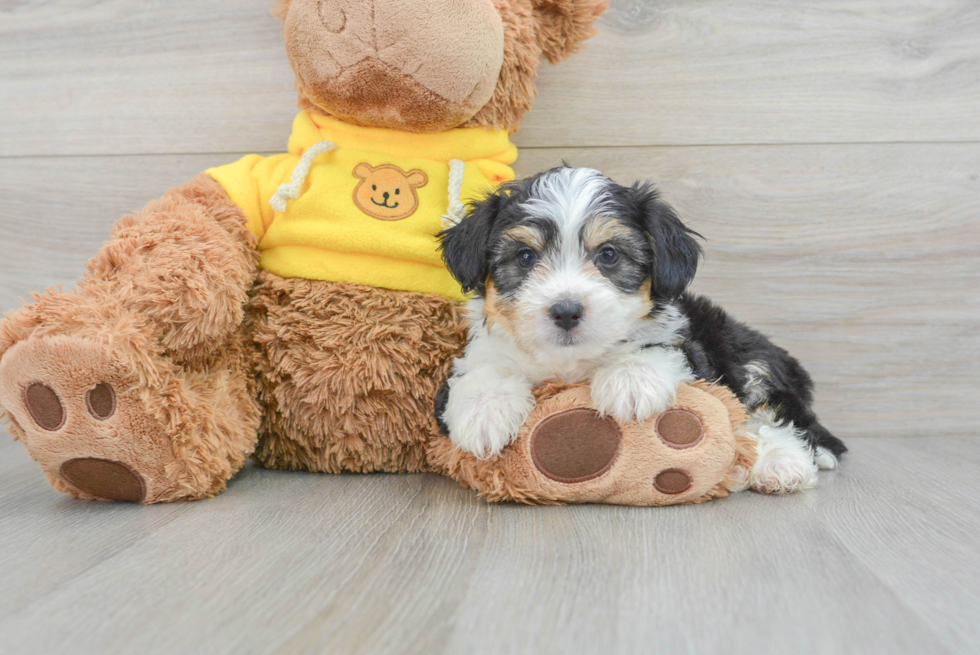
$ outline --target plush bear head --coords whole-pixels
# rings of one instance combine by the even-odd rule
[[[515,131],[534,97],[536,72],[542,57],[555,64],[572,53],[594,32],[593,24],[606,8],[607,0],[280,0],[275,12],[284,20],[284,35],[288,56],[294,70],[301,108],[318,111],[362,126],[394,128],[414,132],[434,132],[461,126],[481,126]]]

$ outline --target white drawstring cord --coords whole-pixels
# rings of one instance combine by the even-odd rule
[[[325,140],[317,143],[308,148],[293,171],[289,183],[285,183],[279,186],[276,192],[269,201],[274,210],[278,212],[285,212],[288,202],[299,197],[304,183],[314,159],[324,152],[336,150],[337,146],[333,141]]]
[[[447,213],[442,216],[442,225],[445,230],[456,225],[465,218],[466,209],[461,197],[465,166],[464,162],[458,159],[450,159],[449,164],[448,202]]]

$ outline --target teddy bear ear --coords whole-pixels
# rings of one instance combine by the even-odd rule
[[[581,44],[596,33],[594,23],[607,10],[609,0],[532,0],[537,26],[537,40],[543,54],[549,62],[554,64],[575,53]]]
[[[352,172],[355,178],[364,179],[368,177],[374,170],[369,164],[365,163],[360,163],[354,168]]]
[[[422,187],[426,185],[428,181],[426,173],[418,169],[414,169],[407,174],[407,180],[412,187]]]
[[[272,6],[272,12],[274,16],[282,20],[286,19],[291,1],[292,0],[275,0]]]

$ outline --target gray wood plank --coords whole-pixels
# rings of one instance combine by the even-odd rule
[[[980,362],[980,247],[977,201],[980,196],[980,146],[967,144],[899,145],[526,149],[519,160],[521,173],[529,173],[568,159],[572,164],[596,166],[623,182],[652,177],[684,218],[707,237],[707,259],[695,286],[793,352],[808,366],[818,383],[817,408],[825,422],[844,437],[859,435],[973,435],[980,415],[980,392],[973,374]],[[68,289],[107,234],[114,219],[207,167],[236,158],[236,155],[0,159],[0,177],[8,191],[0,196],[0,229],[8,249],[0,263],[0,309],[11,310],[30,292],[61,283]]]
[[[808,2],[697,0],[613,0],[600,34],[581,57],[544,72],[538,101],[523,128],[531,133],[526,143],[539,146],[797,143],[978,140],[980,117],[974,109],[980,102],[980,8],[974,1],[944,2],[892,0]]]
[[[60,0],[53,2],[18,2],[1,14],[0,31],[0,97],[9,99],[0,106],[0,155],[239,151],[275,147],[288,135],[296,101],[292,74],[283,47],[278,22],[271,14],[268,0],[217,0],[204,4],[191,1],[144,2],[140,0],[85,2]]]
[[[901,653],[914,646],[937,654],[945,649],[914,611],[854,560],[810,514],[807,497],[765,498],[748,493],[721,503],[670,509],[655,514],[633,508],[498,512],[498,527],[488,538],[485,555],[467,596],[449,647],[455,652],[472,652],[491,640],[499,652],[736,653],[740,652],[857,653]]]
[[[808,498],[820,522],[852,556],[899,596],[933,630],[954,653],[975,653],[980,645],[980,559],[976,546],[980,521],[980,496],[969,482],[980,470],[980,444],[976,438],[912,439],[863,440],[839,476],[831,476],[819,493]]]
[[[838,0],[819,4],[756,0],[750,2],[613,0],[610,12],[601,22],[602,33],[578,56],[558,67],[542,66],[539,99],[517,140],[524,146],[564,146],[819,142],[949,141],[980,140],[980,10],[973,0]],[[0,99],[0,155],[238,152],[276,149],[287,133],[295,104],[292,77],[268,0],[194,0],[88,2],[19,0],[0,4]]]
[[[86,262],[109,236],[113,223],[126,213],[136,211],[169,188],[185,182],[202,170],[235,160],[239,155],[162,156],[31,158],[0,159],[0,234],[6,247],[0,266],[0,309],[6,311],[20,305],[19,298],[27,299],[29,293],[61,285],[68,291],[84,271]]]
[[[389,652],[408,645],[422,653],[439,634],[433,631],[451,614],[456,570],[473,558],[486,524],[487,507],[455,485],[418,476],[337,476],[273,472],[248,467],[223,495],[210,501],[146,507],[77,502],[51,493],[34,465],[33,491],[43,496],[36,501],[31,494],[0,500],[0,566],[11,595],[0,609],[0,640],[10,652],[53,652],[70,643],[74,652],[272,652],[301,631],[322,626],[346,640],[355,644],[369,638]],[[378,628],[379,622],[390,628],[387,637]],[[25,629],[28,625],[47,626],[43,631]]]
[[[206,501],[146,507],[78,501],[54,493],[17,444],[0,439],[1,481],[20,473],[30,477],[16,493],[0,493],[0,573],[5,591],[0,610],[0,641],[5,651],[29,654],[62,651],[69,643],[73,652],[408,652],[755,653],[759,652],[848,653],[975,652],[980,643],[974,620],[980,608],[976,592],[979,495],[973,482],[980,457],[980,438],[857,439],[839,471],[822,473],[820,488],[788,498],[746,493],[701,506],[645,509],[594,506],[542,508],[484,504],[450,481],[433,476],[401,475],[334,476],[245,469],[222,496]],[[917,471],[929,484],[909,484]]]

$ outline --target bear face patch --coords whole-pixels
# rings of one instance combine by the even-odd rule
[[[366,163],[361,163],[354,168],[353,175],[360,180],[353,193],[353,200],[356,206],[367,215],[380,220],[393,221],[405,219],[412,215],[418,207],[417,188],[424,187],[429,180],[423,171],[416,169],[406,172],[396,166],[389,164],[373,167]]]

